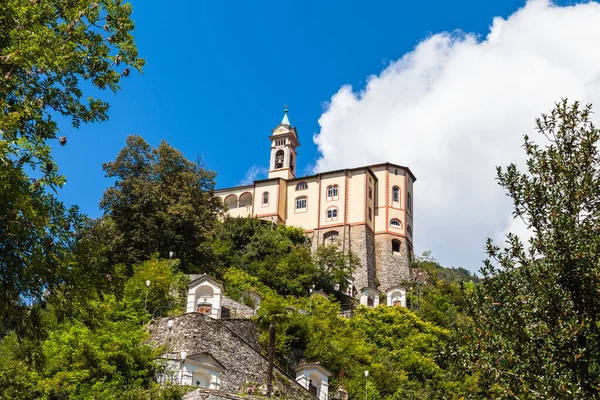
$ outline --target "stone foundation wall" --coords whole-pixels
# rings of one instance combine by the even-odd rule
[[[360,266],[355,267],[353,275],[355,281],[354,285],[359,292],[362,287],[375,287],[377,276],[373,232],[368,229],[366,225],[358,225],[349,227],[349,248],[361,261]]]
[[[383,291],[404,281],[410,278],[410,266],[408,246],[405,238],[387,234],[379,234],[375,236],[375,246],[374,246],[377,269],[377,277],[380,283],[379,290]],[[400,249],[400,254],[392,253],[392,240],[398,240],[401,242]]]
[[[351,250],[360,260],[360,265],[354,266],[354,287],[359,290],[364,287],[376,287],[379,281],[379,289],[387,289],[389,282],[395,282],[401,277],[408,277],[408,258],[403,256],[403,260],[391,258],[391,235],[380,235],[376,235],[365,225],[358,225],[350,226],[346,225],[342,227],[328,228],[315,230],[312,237],[312,252],[324,244],[323,236],[332,230],[339,233],[337,243],[344,252]],[[385,240],[389,241],[390,257],[385,254]],[[381,236],[386,236],[386,238],[378,238]]]
[[[173,319],[173,328],[169,336],[169,353],[171,358],[185,350],[190,355],[205,352],[209,353],[224,366],[225,370],[221,374],[221,391],[226,393],[239,394],[245,394],[250,383],[256,387],[263,387],[266,383],[266,376],[268,364],[267,360],[254,345],[258,343],[256,325],[250,320],[216,320],[201,313],[189,313],[173,318],[163,318],[152,321],[147,328],[150,334],[149,343],[157,347],[167,345],[167,323],[168,319]],[[275,373],[274,392],[277,398],[289,398],[312,399],[310,393],[276,368]]]

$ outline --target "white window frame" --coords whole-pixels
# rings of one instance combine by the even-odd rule
[[[301,196],[303,197],[298,197],[294,200],[296,201],[295,208],[295,212],[306,212],[307,210],[307,197],[305,196]],[[301,201],[304,201],[304,207],[299,207],[299,205]]]
[[[402,229],[402,222],[400,220],[396,219],[392,219],[390,222],[390,226],[394,228]],[[393,223],[397,223],[397,225],[395,224]]]
[[[338,211],[337,207],[331,207],[326,210],[326,221],[337,221],[338,219],[338,215],[339,211]]]
[[[339,196],[339,189],[338,185],[331,185],[327,187],[327,200],[338,200]]]
[[[268,207],[269,205],[269,193],[268,191],[264,191],[262,195],[262,207]],[[265,201],[266,198],[266,203]]]

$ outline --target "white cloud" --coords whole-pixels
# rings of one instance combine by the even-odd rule
[[[246,173],[242,181],[237,185],[243,186],[252,184],[256,180],[262,179],[266,178],[268,172],[268,168],[261,166],[253,165]]]
[[[600,42],[600,4],[591,3],[560,7],[547,1],[533,0],[506,19],[495,17],[486,38],[479,38],[471,34],[442,32],[423,40],[415,49],[387,67],[377,76],[371,76],[364,88],[356,91],[350,86],[344,86],[334,95],[319,120],[320,132],[313,138],[322,154],[314,170],[321,171],[387,161],[409,166],[418,179],[414,190],[415,224],[414,228],[416,251],[429,250],[446,266],[461,266],[474,270],[480,269],[486,237],[497,237],[513,225],[509,217],[512,204],[495,180],[495,165],[505,166],[512,162],[523,164],[522,135],[527,133],[540,140],[534,133],[534,118],[553,109],[554,103],[565,97],[596,104],[596,112],[600,112],[600,53],[597,49]]]

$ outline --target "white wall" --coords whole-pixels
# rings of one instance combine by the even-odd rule
[[[317,379],[313,379],[313,385],[317,386],[318,392],[318,400],[328,400],[328,380],[327,376],[323,375],[318,369],[314,368],[307,368],[297,372],[296,381],[308,390],[309,386],[309,380],[311,379],[311,375],[318,376],[321,381],[319,385],[315,385],[318,383]]]
[[[207,303],[212,306],[210,316],[214,318],[219,318],[219,312],[220,314],[222,296],[221,289],[217,286],[209,282],[205,281],[188,289],[188,297],[186,309],[188,313],[197,311],[197,305],[199,300],[201,304],[206,297]],[[202,296],[203,289],[208,289],[212,289],[212,297]]]
[[[386,299],[387,297],[387,305],[389,306],[393,306],[393,304],[396,299],[400,299],[400,304],[402,307],[406,307],[406,288],[402,288],[398,287],[396,288],[392,288],[387,291]]]
[[[180,379],[180,384],[184,385],[197,386],[196,382],[198,377],[198,374],[207,375],[210,380],[207,387],[211,389],[220,389],[220,371],[212,370],[206,367],[197,366],[186,362],[183,367],[183,369],[179,375]],[[201,387],[206,387],[202,382]],[[193,376],[196,375],[196,378]]]

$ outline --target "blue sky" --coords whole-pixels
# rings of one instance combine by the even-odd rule
[[[129,134],[140,134],[154,147],[163,139],[182,151],[189,158],[203,157],[208,168],[218,171],[217,185],[223,187],[238,184],[253,165],[261,166],[268,164],[270,131],[281,119],[284,105],[289,104],[291,122],[298,128],[302,145],[299,151],[299,170],[306,172],[317,158],[317,150],[311,138],[319,128],[317,122],[325,103],[344,84],[362,85],[369,75],[378,73],[391,61],[397,59],[430,34],[444,30],[485,31],[494,15],[506,15],[522,5],[522,1],[484,2],[480,1],[380,2],[332,1],[267,1],[255,2],[191,1],[172,3],[161,1],[134,1],[135,36],[141,54],[147,62],[143,75],[134,74],[122,84],[122,91],[115,96],[107,93],[106,98],[111,104],[110,121],[102,124],[85,126],[77,131],[65,128],[69,145],[54,152],[62,172],[69,180],[60,195],[67,204],[77,204],[90,216],[99,216],[98,201],[110,181],[102,176],[101,163],[114,159]]]
[[[558,8],[544,0],[520,1],[512,0],[410,1],[202,1],[170,2],[150,0],[133,0],[136,42],[147,63],[143,74],[131,74],[117,94],[106,93],[105,99],[111,103],[110,122],[86,126],[76,131],[66,126],[68,146],[55,148],[54,154],[67,183],[59,195],[66,204],[78,204],[83,212],[95,218],[101,214],[97,206],[104,190],[112,183],[103,174],[100,164],[114,159],[130,134],[139,134],[155,147],[163,138],[191,159],[201,156],[207,168],[218,171],[217,187],[238,185],[250,169],[268,165],[270,131],[281,119],[284,105],[288,103],[290,120],[300,134],[298,173],[310,173],[315,165],[323,170],[386,161],[409,165],[418,178],[415,190],[415,246],[418,251],[430,249],[444,264],[479,269],[485,237],[495,237],[509,228],[520,229],[510,221],[510,204],[496,190],[493,175],[494,165],[504,165],[518,158],[521,133],[532,129],[534,118],[562,97],[600,93],[600,89],[588,90],[600,74],[594,49],[600,39],[600,7],[581,5],[571,1],[557,1]],[[320,153],[312,138],[317,133],[322,150],[346,142],[336,153]],[[455,182],[470,182],[469,190],[459,190]],[[366,135],[375,147],[361,143]],[[512,132],[511,140],[504,140],[507,130]],[[404,57],[411,63],[398,63]]]

